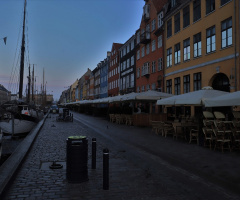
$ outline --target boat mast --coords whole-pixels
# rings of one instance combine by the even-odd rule
[[[32,102],[34,102],[34,63],[33,65],[32,78]]]
[[[22,38],[21,53],[20,71],[20,76],[19,91],[19,99],[22,99],[23,83],[24,67],[24,61],[25,45],[25,23],[26,7],[26,0],[25,0],[24,7],[24,11],[23,26]]]
[[[30,95],[31,91],[30,93],[31,89],[31,86],[30,88],[31,84],[31,80],[30,67],[30,63],[29,66],[29,70],[28,83],[28,89],[27,98],[27,102],[30,103]]]

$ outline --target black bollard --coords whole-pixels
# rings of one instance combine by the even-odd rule
[[[109,151],[107,148],[103,150],[103,188],[104,190],[108,190],[109,188]]]
[[[96,169],[96,138],[92,138],[92,169]]]

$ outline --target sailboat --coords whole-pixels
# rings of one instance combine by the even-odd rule
[[[3,103],[0,107],[1,118],[0,121],[0,127],[4,133],[17,135],[15,134],[29,133],[37,123],[43,116],[43,113],[39,112],[36,110],[34,105],[30,105],[30,101],[28,98],[27,102],[23,101],[23,83],[24,71],[25,37],[25,29],[26,7],[26,0],[24,2],[24,9],[23,26],[22,35],[21,52],[20,71],[19,92],[19,99],[17,100],[13,100]],[[30,79],[30,74],[29,76],[29,81]]]

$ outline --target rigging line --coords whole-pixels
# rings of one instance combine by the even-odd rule
[[[9,88],[11,89],[12,88],[12,84],[14,84],[14,80],[16,76],[16,71],[20,69],[19,68],[15,66],[13,66],[12,73],[10,79],[10,83]],[[20,54],[18,54],[18,58],[16,64],[17,66],[19,64],[20,56]]]
[[[9,91],[11,87],[10,84],[11,86],[11,81],[10,83],[11,80],[12,75],[13,77],[13,72],[15,68],[15,64],[17,55],[17,52],[19,52],[19,42],[21,31],[22,30],[20,25],[18,36],[17,43],[17,44],[16,48],[13,62],[12,69],[9,82],[8,87]]]

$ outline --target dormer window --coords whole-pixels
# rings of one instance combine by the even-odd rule
[[[158,28],[160,28],[163,24],[163,11],[161,11],[158,15]]]
[[[145,20],[149,20],[150,18],[150,4],[146,4],[143,8],[143,19]]]

